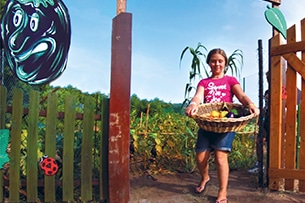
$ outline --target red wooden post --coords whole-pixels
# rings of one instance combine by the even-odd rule
[[[133,16],[129,13],[122,12],[113,19],[112,36],[111,76],[110,98],[109,107],[109,139],[108,137],[109,151],[108,159],[109,167],[109,203],[116,203],[129,202],[129,192],[130,188],[129,179],[129,153],[130,131],[130,91],[131,69],[131,61],[132,17]]]

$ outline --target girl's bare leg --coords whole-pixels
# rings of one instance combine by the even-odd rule
[[[202,152],[197,152],[196,155],[197,166],[199,170],[200,174],[202,178],[200,183],[199,186],[203,186],[210,180],[209,173],[209,166],[208,162],[210,155],[210,151],[206,151]]]
[[[217,200],[222,200],[227,198],[227,191],[229,175],[229,169],[228,156],[228,152],[225,151],[215,150],[215,160],[217,168],[218,180],[219,184],[219,188]]]

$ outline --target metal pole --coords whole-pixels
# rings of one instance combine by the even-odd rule
[[[261,113],[259,116],[259,122],[258,120],[259,128],[259,132],[257,137],[258,141],[256,144],[258,144],[257,149],[258,150],[257,155],[259,166],[258,164],[259,170],[259,178],[258,176],[259,182],[259,187],[263,187],[264,186],[263,173],[264,175],[263,166],[264,165],[263,162],[264,158],[263,157],[263,134],[264,136],[263,121],[264,113]],[[263,112],[263,55],[262,40],[260,40],[262,39],[258,40],[258,54],[259,74],[259,104],[260,112]]]
[[[246,82],[245,77],[243,77],[243,91],[245,92],[246,85],[245,82],[245,80]]]

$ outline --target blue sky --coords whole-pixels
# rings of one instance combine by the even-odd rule
[[[272,29],[265,19],[264,15],[268,2],[261,0],[210,0],[206,1],[200,0],[127,0],[127,12],[132,13],[132,55],[131,94],[135,94],[141,99],[151,99],[158,98],[166,102],[179,103],[183,102],[185,85],[189,81],[190,61],[190,56],[186,54],[180,70],[179,61],[182,50],[187,46],[195,47],[199,41],[209,50],[216,47],[223,48],[229,56],[235,49],[242,49],[244,57],[244,64],[242,75],[246,82],[245,87],[246,92],[258,105],[258,57],[257,48],[259,39],[263,39],[264,59],[264,70],[268,69],[268,41],[272,34]],[[51,83],[51,85],[64,87],[70,85],[83,91],[91,93],[98,91],[109,95],[110,89],[110,75],[112,19],[116,16],[116,0],[63,0],[68,8],[71,20],[72,32],[71,44],[67,68],[60,77]],[[286,19],[288,28],[294,24],[298,27],[301,19],[305,18],[305,0],[283,0],[280,8]]]

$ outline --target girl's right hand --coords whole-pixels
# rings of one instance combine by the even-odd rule
[[[192,101],[187,108],[185,110],[185,114],[190,117],[192,117],[192,115],[196,114],[198,110],[198,105],[196,103],[192,103]]]

